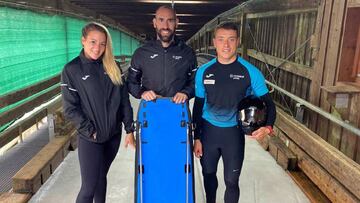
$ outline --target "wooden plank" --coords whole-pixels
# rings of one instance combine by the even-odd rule
[[[304,57],[305,65],[310,66],[312,66],[313,65],[311,55],[312,57],[312,43],[314,39],[315,33],[314,34],[314,30],[316,23],[316,13],[310,13],[308,16],[307,29],[306,38],[310,38],[310,41],[306,44],[304,48],[305,50],[305,55]]]
[[[313,50],[314,50],[313,54],[314,62],[313,73],[313,77],[311,82],[309,98],[309,102],[317,106],[319,105],[320,99],[320,87],[322,84],[322,80],[324,69],[325,58],[326,52],[326,47],[328,39],[328,32],[331,13],[332,2],[330,1],[321,0],[318,8],[316,24],[314,33],[315,35],[314,39],[312,42]],[[314,113],[311,113],[309,123],[310,124],[309,128],[315,131],[318,125],[317,126],[318,119],[318,115]]]
[[[282,26],[281,30],[282,30],[281,34],[281,38],[280,39],[282,43],[281,42],[281,47],[280,58],[281,58],[285,59],[286,57],[285,52],[287,43],[286,42],[288,34],[288,29],[289,25],[288,24],[289,20],[288,16],[286,16],[281,19],[283,19],[281,24]]]
[[[283,44],[282,43],[282,39],[281,37],[284,31],[281,29],[283,25],[283,19],[285,18],[281,17],[277,17],[276,20],[276,39],[275,56],[281,58],[282,58],[281,55],[281,48]]]
[[[288,72],[310,79],[313,77],[313,69],[307,66],[288,61],[286,61],[283,59],[276,57],[263,53],[261,53],[253,49],[248,49],[248,52],[247,50],[249,56],[263,62],[265,62],[264,56],[265,57],[267,62],[271,65],[275,67],[278,67],[278,65],[283,64],[279,68]]]
[[[294,51],[297,50],[294,55],[295,57],[295,63],[299,64],[303,64],[302,59],[302,53],[303,47],[302,49],[298,49],[303,41],[304,27],[304,15],[305,14],[301,13],[297,15],[298,20],[297,25],[297,32],[295,36],[296,36],[295,43]]]
[[[342,129],[341,126],[337,125],[333,123],[329,123],[329,127],[328,125],[329,130],[329,134],[327,142],[333,146],[337,149],[339,149],[340,145]],[[332,109],[332,115],[340,119],[342,119],[340,114],[335,110],[337,109]]]
[[[289,52],[288,55],[292,54],[296,49],[296,42],[298,38],[298,34],[300,27],[299,23],[300,19],[300,14],[296,14],[295,16],[294,14],[294,25],[293,30],[290,36]],[[293,54],[288,60],[296,63],[295,58],[295,54]]]
[[[271,11],[258,13],[254,13],[248,14],[247,18],[251,19],[256,18],[266,18],[278,16],[294,15],[295,14],[304,13],[313,12],[317,10],[316,8],[309,8],[305,9],[295,9],[287,10]]]
[[[298,87],[296,83],[296,80],[298,76],[293,74],[291,74],[291,82],[289,87],[290,91],[292,94],[296,94],[296,91]],[[289,98],[289,103],[287,103],[291,105],[289,105],[290,107],[292,112],[294,112],[295,107],[296,103],[296,101],[292,100],[294,99]]]
[[[260,140],[258,140],[259,143],[266,152],[269,148],[269,143],[270,137],[269,136],[265,136],[264,139]]]
[[[341,143],[340,150],[346,155],[354,160],[356,160],[357,148],[357,144],[358,136],[344,129],[342,137],[342,141]],[[360,94],[352,94],[350,98],[350,112],[348,120],[353,126],[355,126],[359,127],[360,121],[359,106],[360,108]]]
[[[279,27],[278,42],[278,44],[277,57],[282,58],[284,58],[283,52],[285,44],[284,44],[286,28],[287,20],[286,16],[282,17],[279,17],[278,21]]]
[[[354,7],[360,7],[360,0],[348,0],[348,6],[349,8]]]
[[[288,171],[288,173],[290,176],[299,187],[309,199],[311,203],[332,203],[317,186],[301,171]]]
[[[270,17],[272,18],[267,18],[269,27],[268,26],[268,31],[267,33],[269,38],[268,39],[266,42],[268,47],[268,51],[266,53],[273,56],[273,46],[275,42],[274,41],[274,18]]]
[[[269,142],[269,152],[274,159],[277,160],[277,159],[278,153],[277,155],[278,151],[275,145],[274,145]]]
[[[326,92],[336,94],[343,93],[347,94],[360,93],[360,88],[352,85],[348,83],[338,83],[337,85],[333,86],[322,86],[321,88],[325,90]]]
[[[41,81],[35,84],[22,89],[5,95],[0,97],[0,108],[2,108],[15,103],[31,96],[54,85],[60,82],[60,75],[57,75],[53,77],[52,78]]]
[[[267,33],[268,29],[267,31],[267,19],[261,19],[263,24],[262,27],[262,34],[263,32],[261,40],[257,42],[259,47],[260,47],[260,51],[264,53],[266,52],[266,48],[267,42],[266,44]]]
[[[71,136],[62,136],[55,138],[51,141],[42,149],[27,163],[13,176],[13,191],[21,193],[35,193],[41,186],[49,177],[50,175],[64,158],[63,151],[70,141]]]
[[[294,170],[296,167],[297,159],[296,157],[286,145],[277,137],[270,137],[269,144],[269,150],[270,154],[274,157],[278,164],[285,170]]]
[[[295,22],[295,16],[293,15],[289,16],[287,16],[288,18],[288,25],[286,41],[286,46],[284,59],[288,57],[291,53],[292,51],[291,47],[292,41],[291,43],[292,36],[294,33],[295,25],[296,27],[294,20]],[[288,60],[290,61],[289,58]]]
[[[334,178],[331,174],[329,174],[327,170],[320,165],[303,150],[297,144],[290,140],[289,143],[289,148],[295,153],[298,158],[298,166],[306,175],[327,197],[331,202],[338,203],[350,203],[359,202],[359,199],[352,194],[348,189],[344,187],[342,183]],[[287,136],[285,139],[289,139]]]
[[[241,18],[242,22],[241,27],[241,41],[242,57],[246,60],[248,60],[247,50],[248,44],[248,40],[249,36],[248,34],[249,32],[247,27],[246,14],[243,14]]]
[[[302,85],[301,87],[302,83],[302,80],[303,78],[299,76],[295,75],[292,77],[295,77],[295,85],[293,82],[293,84],[295,87],[295,91],[293,92],[296,96],[301,97]],[[295,101],[294,108],[296,111],[295,107],[296,103]]]
[[[0,195],[0,202],[3,203],[27,203],[30,199],[32,195],[30,194],[24,194],[9,192],[7,192]]]
[[[30,111],[41,104],[47,101],[56,95],[60,93],[60,86],[56,86],[47,92],[36,97],[14,108],[4,112],[0,114],[0,126],[1,126],[21,116],[25,113]]]
[[[332,147],[317,135],[297,121],[289,116],[279,108],[277,110],[277,116],[276,125],[292,140],[303,150],[311,157],[319,163],[322,167],[326,169],[328,173],[332,175],[335,179],[339,180],[350,192],[358,198],[360,198],[360,184],[358,184],[360,181],[360,166],[356,163],[334,148]]]
[[[301,89],[302,89],[301,95],[300,97],[305,100],[308,101],[309,101],[309,89],[311,82],[312,81],[305,78],[303,78],[302,85]],[[305,108],[303,108],[303,116],[302,123],[307,126],[309,126],[309,113],[308,115],[309,110]]]
[[[324,65],[324,74],[322,84],[324,86],[330,86],[335,84],[336,78],[336,74],[338,70],[339,55],[341,40],[342,26],[344,17],[345,7],[346,2],[342,0],[333,0],[333,6],[331,16],[331,21],[329,31],[329,39],[327,46],[326,59]],[[329,128],[328,127],[329,123],[327,119],[320,119],[319,127],[320,125],[319,135],[325,138],[328,136],[328,132]],[[320,99],[320,107],[326,111],[330,111],[330,104],[324,99]],[[324,98],[324,93],[323,90],[320,94],[321,98]]]
[[[271,23],[271,19],[267,18],[265,18],[266,24],[266,28],[265,41],[261,42],[264,43],[265,48],[264,53],[265,53],[269,54],[271,50],[270,45],[271,36],[270,33],[271,35],[271,30],[272,26]]]
[[[301,36],[301,40],[299,46],[305,42],[312,35],[308,35],[308,32],[310,20],[310,15],[313,13],[307,13],[303,15],[302,31]],[[300,63],[306,65],[306,60],[305,56],[306,56],[307,49],[306,49],[310,43],[310,41],[309,41],[299,50],[300,54],[299,55],[300,59]],[[309,64],[308,65],[309,67]]]

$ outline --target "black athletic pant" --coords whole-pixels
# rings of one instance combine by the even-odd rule
[[[216,175],[219,158],[222,156],[224,168],[224,178],[226,187],[224,199],[225,203],[238,203],[240,195],[239,178],[244,158],[244,153],[245,139],[244,135],[239,127],[217,127],[204,120],[203,130],[202,132],[201,139],[203,150],[203,155],[201,158],[202,171],[204,179],[204,183],[206,195],[206,203],[216,203],[216,192],[218,185],[218,181]]]
[[[106,198],[107,176],[110,166],[116,155],[118,151],[120,144],[121,139],[121,135],[115,135],[111,139],[104,143],[94,143],[86,140],[80,136],[78,136],[78,153],[80,165],[81,177],[81,188],[79,193],[77,197],[76,203],[93,203],[93,199],[97,203],[104,203]]]

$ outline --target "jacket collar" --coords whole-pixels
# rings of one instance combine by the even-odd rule
[[[82,49],[79,56],[82,63],[84,64],[95,63],[99,64],[102,63],[102,57],[100,57],[100,58],[96,60],[92,60],[85,57],[84,52],[84,50]]]

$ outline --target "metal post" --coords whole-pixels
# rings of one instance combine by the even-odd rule
[[[141,123],[137,123],[140,125],[136,126],[140,129],[137,130],[138,134],[139,144],[139,165],[140,181],[140,203],[143,203],[143,186],[142,182],[143,180],[142,173],[143,175],[142,164],[142,146],[141,131],[140,133],[141,129]]]
[[[49,136],[49,140],[52,140],[55,136],[55,119],[54,114],[51,113],[47,115],[48,127]]]

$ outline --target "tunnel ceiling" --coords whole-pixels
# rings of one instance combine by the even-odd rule
[[[101,14],[109,17],[126,27],[133,32],[141,36],[146,36],[147,40],[155,37],[155,32],[151,23],[156,9],[160,6],[166,4],[171,4],[171,1],[165,1],[157,0],[159,1],[141,0],[70,0],[71,3],[94,11],[98,14]],[[177,31],[177,35],[181,38],[185,40],[189,39],[192,36],[206,23],[217,16],[217,15],[230,9],[245,1],[246,0],[218,0],[196,1],[183,0],[181,1],[175,1],[175,8],[177,12],[179,20],[179,25]]]

